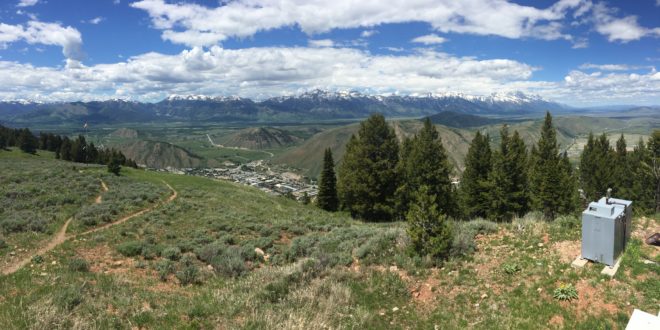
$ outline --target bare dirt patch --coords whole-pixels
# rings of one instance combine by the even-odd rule
[[[593,315],[598,316],[604,314],[614,315],[620,310],[614,303],[606,303],[604,288],[605,285],[614,285],[599,282],[596,286],[592,286],[587,279],[582,279],[577,283],[575,287],[578,293],[578,299],[570,302],[566,301],[561,303],[563,307],[575,310],[578,317],[582,318],[588,315]]]
[[[564,328],[564,320],[563,316],[559,315],[554,315],[554,316],[550,318],[549,323],[552,327],[562,329]]]
[[[569,263],[573,261],[577,257],[581,255],[581,245],[580,241],[560,241],[562,242],[557,242],[552,245],[551,248],[552,251],[559,256],[559,258],[562,262]]]

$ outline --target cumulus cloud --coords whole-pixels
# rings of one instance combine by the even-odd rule
[[[311,35],[341,28],[373,27],[381,24],[411,22],[427,22],[437,31],[501,36],[508,38],[530,37],[550,40],[571,38],[561,32],[562,26],[559,22],[569,9],[581,10],[588,2],[584,0],[562,0],[545,9],[521,5],[502,0],[418,0],[413,2],[404,0],[382,1],[375,0],[358,2],[347,0],[326,1],[322,0],[235,0],[214,8],[188,3],[168,3],[163,0],[141,0],[131,4],[132,7],[144,10],[149,14],[154,28],[163,30],[162,37],[166,40],[191,46],[208,46],[216,44],[230,37],[247,37],[261,31],[296,25],[304,32]]]
[[[368,38],[378,33],[378,31],[376,30],[366,30],[362,31],[361,34],[360,34],[362,38]]]
[[[39,1],[40,0],[20,0],[17,5],[17,7],[28,7],[36,5]]]
[[[439,44],[443,43],[447,41],[447,39],[437,35],[438,34],[430,34],[428,35],[420,36],[413,39],[411,41],[415,43],[421,43],[426,45]]]
[[[74,28],[69,26],[65,27],[57,23],[49,23],[32,20],[25,25],[13,25],[0,23],[0,46],[6,47],[8,44],[22,40],[30,44],[38,44],[60,46],[65,57],[72,60],[79,60],[83,57],[82,50],[82,40],[80,32]]]
[[[586,70],[593,69],[603,71],[627,71],[639,69],[642,67],[636,66],[632,66],[624,64],[598,64],[587,63],[580,65],[579,69]]]
[[[633,15],[626,16],[621,18],[615,17],[617,10],[606,6],[602,3],[597,3],[593,9],[593,17],[596,31],[601,34],[607,37],[608,41],[612,42],[617,41],[625,43],[631,41],[640,39],[646,36],[660,36],[660,28],[646,28],[640,25],[637,21],[637,17]]]

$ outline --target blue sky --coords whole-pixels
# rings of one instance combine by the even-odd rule
[[[356,90],[374,94],[462,93],[476,95],[521,91],[572,105],[583,106],[617,104],[660,104],[660,22],[660,0],[612,1],[577,0],[537,1],[476,0],[360,1],[283,0],[187,1],[150,0],[5,0],[0,5],[0,100],[31,99],[46,101],[63,101],[120,98],[155,102],[170,94],[237,95],[254,98],[300,93],[309,89]]]

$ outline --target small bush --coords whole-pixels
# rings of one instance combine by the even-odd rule
[[[31,260],[32,263],[36,264],[40,264],[44,262],[44,260],[43,256],[39,255],[35,255]]]
[[[239,250],[235,248],[231,248],[226,250],[223,254],[215,257],[211,262],[211,264],[215,270],[219,273],[229,277],[237,277],[247,272],[247,268]]]
[[[506,274],[511,275],[512,275],[520,271],[521,271],[521,267],[518,264],[514,263],[509,263],[507,264],[503,264],[502,269]]]
[[[176,272],[176,276],[182,286],[190,284],[195,284],[199,283],[199,272],[198,268],[194,265],[189,265],[184,267],[181,271]]]
[[[7,246],[6,241],[4,239],[0,239],[0,249],[6,248]]]
[[[72,310],[77,306],[82,303],[83,299],[82,289],[75,286],[65,286],[62,290],[57,293],[54,298],[55,303],[61,308],[68,311]]]
[[[479,218],[465,223],[464,225],[467,229],[472,231],[476,234],[486,234],[493,233],[497,232],[498,228],[497,224],[493,222]]]
[[[476,244],[474,239],[475,233],[471,230],[462,225],[455,225],[454,228],[451,248],[450,251],[450,255],[453,257],[464,257],[470,255],[476,251]]]
[[[161,256],[167,259],[174,261],[179,260],[181,256],[181,249],[177,247],[170,247],[166,248],[162,251]]]
[[[131,241],[123,243],[117,246],[117,248],[118,252],[127,257],[134,257],[140,255],[142,252],[144,245],[142,242],[138,241]]]
[[[553,295],[554,298],[563,301],[569,301],[573,299],[577,299],[578,298],[578,294],[576,288],[571,284],[561,284],[559,287],[554,290]]]
[[[141,253],[142,257],[146,260],[152,260],[156,258],[159,254],[158,248],[154,245],[146,244],[142,247]]]
[[[173,273],[174,273],[175,269],[174,264],[172,261],[168,260],[162,260],[156,264],[156,269],[158,274],[161,281],[165,281],[167,280],[167,276]]]
[[[89,266],[88,262],[84,259],[78,258],[74,258],[69,261],[69,270],[76,272],[85,272],[89,271]]]

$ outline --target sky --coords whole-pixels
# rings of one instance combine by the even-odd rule
[[[660,24],[660,0],[608,1],[586,0],[359,0],[235,0],[231,1],[203,0],[3,0],[0,4],[0,100],[73,101],[116,99],[156,102],[170,95],[240,96],[255,99],[299,94],[312,89],[353,90],[376,95],[409,95],[453,93],[484,95],[519,91],[574,106],[596,106],[620,104],[660,105]]]

